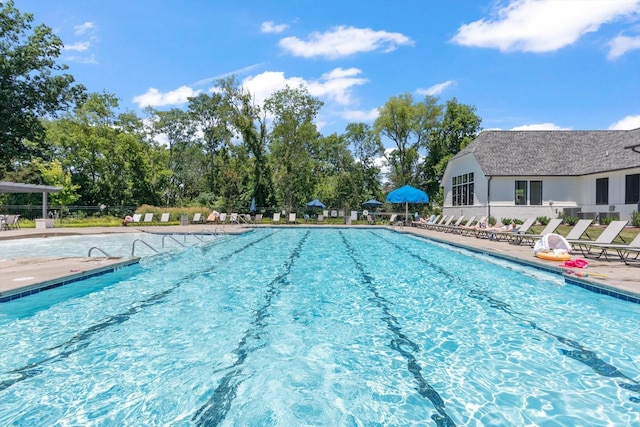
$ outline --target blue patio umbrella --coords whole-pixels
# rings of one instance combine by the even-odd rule
[[[320,201],[318,199],[314,199],[313,201],[307,203],[308,208],[309,207],[316,208],[326,208],[326,205],[325,205]]]
[[[255,198],[252,198],[250,208],[250,212],[255,212],[256,210],[256,203]]]
[[[387,203],[405,203],[406,214],[406,218],[408,218],[408,203],[429,203],[429,196],[423,191],[409,185],[404,186],[399,188],[392,191],[387,195],[386,200]]]
[[[363,203],[362,202],[362,206],[366,208],[374,209],[378,207],[383,205],[383,203],[374,199],[371,199],[367,201]]]

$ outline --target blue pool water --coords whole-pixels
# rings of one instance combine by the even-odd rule
[[[637,335],[640,306],[570,286],[554,275],[432,243],[386,230],[278,228],[258,230],[238,237],[144,259],[136,266],[0,305],[0,425],[189,425],[260,426],[320,425],[325,426],[426,425],[526,426],[629,425],[640,424],[640,346]]]

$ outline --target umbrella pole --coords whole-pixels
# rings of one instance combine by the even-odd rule
[[[405,202],[405,224],[408,223],[408,202]]]

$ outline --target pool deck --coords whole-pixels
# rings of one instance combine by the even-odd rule
[[[96,256],[88,257],[40,257],[12,259],[4,254],[4,259],[0,257],[0,301],[9,299],[94,275],[116,270],[138,262],[138,258],[113,258]],[[37,244],[37,239],[60,236],[142,232],[176,234],[191,233],[222,232],[230,234],[245,233],[253,228],[233,225],[216,226],[195,224],[184,226],[142,226],[32,229],[6,230],[0,232],[0,240],[11,239],[24,239],[25,245]],[[560,267],[560,262],[544,261],[534,257],[532,247],[525,245],[515,245],[502,241],[497,241],[413,227],[393,227],[398,232],[409,233],[479,252],[497,256],[550,271],[562,272],[567,270]],[[628,266],[618,259],[612,261],[589,259],[589,267],[585,269],[571,269],[577,272],[605,275],[606,278],[596,277],[580,278],[573,275],[566,275],[567,280],[582,284],[588,287],[592,285],[604,291],[610,290],[629,296],[633,299],[640,299],[639,267]],[[314,225],[312,227],[337,227],[333,226]],[[352,226],[356,228],[370,228],[370,226]],[[573,258],[581,258],[580,254],[575,254]]]

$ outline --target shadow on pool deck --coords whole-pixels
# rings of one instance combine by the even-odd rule
[[[81,279],[93,275],[113,271],[138,262],[138,258],[80,257],[43,257],[12,259],[4,253],[0,258],[0,302],[33,290]],[[142,232],[170,234],[221,232],[232,234],[248,232],[253,228],[233,225],[211,225],[200,224],[183,226],[141,226],[33,229],[9,230],[0,232],[0,240],[11,239],[25,239],[25,244],[36,244],[33,239],[60,236]],[[565,269],[559,267],[560,262],[544,261],[534,257],[532,248],[528,246],[519,246],[506,243],[413,227],[393,227],[396,231],[413,234],[434,240],[479,252],[498,256],[561,274]],[[588,269],[579,271],[598,273],[606,275],[607,279],[566,277],[571,281],[595,285],[605,290],[609,289],[640,299],[640,282],[637,278],[640,271],[637,267],[627,266],[621,261],[590,260]],[[356,228],[370,228],[370,226],[352,226]],[[324,227],[318,224],[311,227]]]

